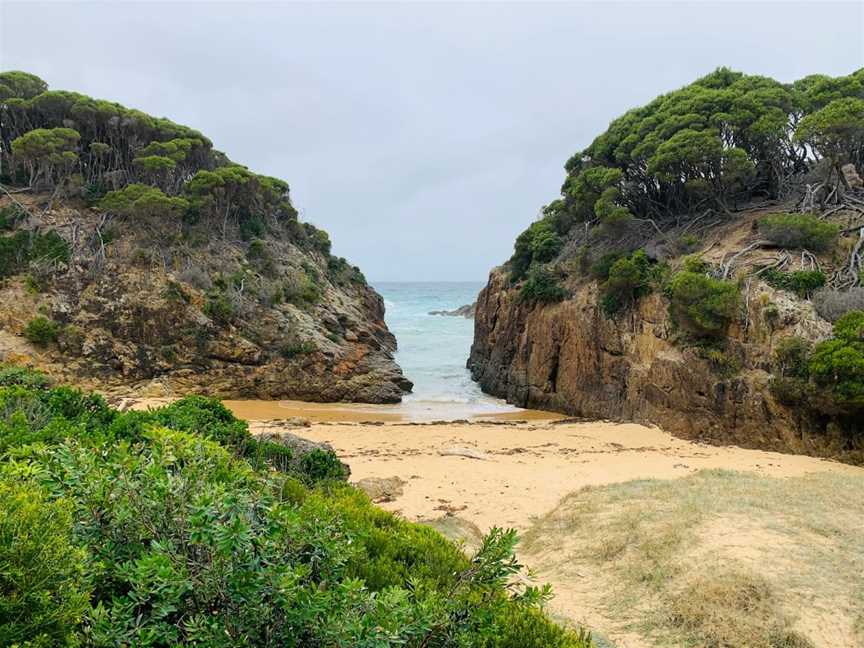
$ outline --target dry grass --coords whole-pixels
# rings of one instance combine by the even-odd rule
[[[821,473],[799,478],[778,479],[711,469],[677,480],[643,480],[596,488],[585,488],[566,497],[553,512],[536,522],[523,539],[522,556],[560,590],[568,591],[588,621],[592,612],[616,626],[598,629],[614,637],[616,631],[639,635],[642,645],[773,648],[864,646],[864,477]]]

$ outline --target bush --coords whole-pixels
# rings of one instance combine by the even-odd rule
[[[24,337],[30,342],[39,346],[45,346],[56,341],[60,332],[60,325],[52,320],[39,315],[29,321],[24,330]]]
[[[817,270],[811,271],[795,271],[786,273],[773,269],[765,272],[760,276],[770,285],[776,288],[792,292],[802,298],[808,298],[817,290],[825,285],[826,278],[823,272]]]
[[[545,263],[555,258],[563,246],[563,242],[558,233],[555,222],[548,217],[534,223],[518,236],[514,248],[514,253],[510,260],[511,280],[514,283],[524,279],[533,263]]]
[[[211,292],[207,297],[203,310],[204,314],[217,323],[223,325],[229,324],[234,318],[236,314],[236,306],[230,301],[225,293],[221,292]]]
[[[296,357],[296,356],[315,352],[317,348],[316,344],[310,340],[300,342],[298,341],[294,341],[287,343],[280,348],[280,354],[283,358],[290,359]]]
[[[0,209],[0,230],[11,230],[20,222],[26,218],[26,212],[17,205],[12,204]]]
[[[809,372],[816,384],[828,391],[834,403],[843,413],[850,414],[861,411],[864,407],[864,311],[850,311],[834,324],[834,337],[815,345],[809,361]]]
[[[541,268],[535,268],[530,271],[527,279],[520,290],[520,300],[527,302],[532,302],[553,303],[561,301],[566,297],[566,291],[558,284],[556,279],[547,271]]]
[[[848,312],[854,310],[864,310],[864,287],[854,287],[844,291],[825,288],[816,292],[812,299],[814,306],[819,315],[830,322],[835,322]]]
[[[812,214],[783,213],[771,215],[763,218],[759,221],[759,228],[764,237],[777,246],[792,248],[804,248],[819,252],[831,249],[839,234],[839,227],[835,224],[822,221]]]
[[[3,476],[0,480],[0,566],[0,645],[50,646],[71,645],[84,614],[89,611],[88,598],[89,593],[85,576],[85,551],[73,543],[73,508],[67,501],[49,498],[38,485]]]
[[[670,315],[675,323],[696,336],[706,338],[723,336],[730,323],[736,318],[739,301],[738,287],[732,282],[717,280],[701,274],[684,270],[673,275],[665,291],[670,301]]]
[[[640,297],[649,291],[649,282],[650,262],[643,250],[635,251],[631,256],[619,258],[610,266],[608,273],[608,278],[603,287],[602,308],[607,315],[611,315]]]
[[[50,381],[46,375],[38,371],[24,367],[12,365],[0,365],[0,387],[19,386],[38,389],[50,386]]]
[[[775,363],[780,375],[784,377],[802,378],[806,379],[809,375],[808,364],[812,346],[807,340],[796,336],[784,337],[779,341],[775,350]]]
[[[0,471],[0,625],[2,642],[36,640],[40,646],[75,644],[78,639],[90,645],[182,645],[379,646],[396,645],[590,648],[589,638],[556,628],[538,608],[549,592],[519,585],[520,566],[513,556],[516,532],[493,529],[471,560],[431,528],[410,523],[372,506],[364,494],[332,478],[341,467],[332,455],[320,450],[307,454],[301,479],[260,468],[233,452],[239,443],[247,457],[258,458],[245,426],[218,402],[199,397],[188,398],[156,411],[120,413],[104,406],[104,401],[70,389],[29,389],[16,385],[0,389],[0,412],[11,412],[26,431]],[[6,476],[37,475],[43,486],[7,487]],[[65,422],[65,435],[44,436],[35,445],[36,427]],[[314,490],[303,484],[320,481]]]

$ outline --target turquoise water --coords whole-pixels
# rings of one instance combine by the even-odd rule
[[[473,319],[449,316],[432,316],[427,313],[436,310],[451,310],[475,301],[483,282],[413,282],[409,283],[379,282],[373,286],[385,299],[387,325],[395,335],[399,344],[396,359],[406,376],[414,382],[414,392],[404,398],[403,406],[415,414],[426,412],[431,416],[438,412],[447,413],[449,417],[468,417],[491,413],[514,411],[517,409],[498,399],[485,395],[471,379],[466,363],[473,337]]]

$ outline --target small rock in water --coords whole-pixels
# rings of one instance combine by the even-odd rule
[[[453,310],[446,310],[430,311],[428,315],[453,316],[469,318],[475,317],[476,306],[476,302],[465,305]]]

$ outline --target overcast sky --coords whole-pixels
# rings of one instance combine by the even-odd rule
[[[371,280],[481,280],[511,253],[514,238],[560,190],[565,159],[588,144],[617,115],[724,65],[788,82],[811,73],[844,74],[864,65],[864,3],[763,3],[444,4],[142,3],[18,3],[2,0],[0,12],[0,68],[34,72],[56,89],[67,89],[110,100],[198,128],[235,161],[286,180],[303,218],[330,231],[335,252],[358,264]]]

